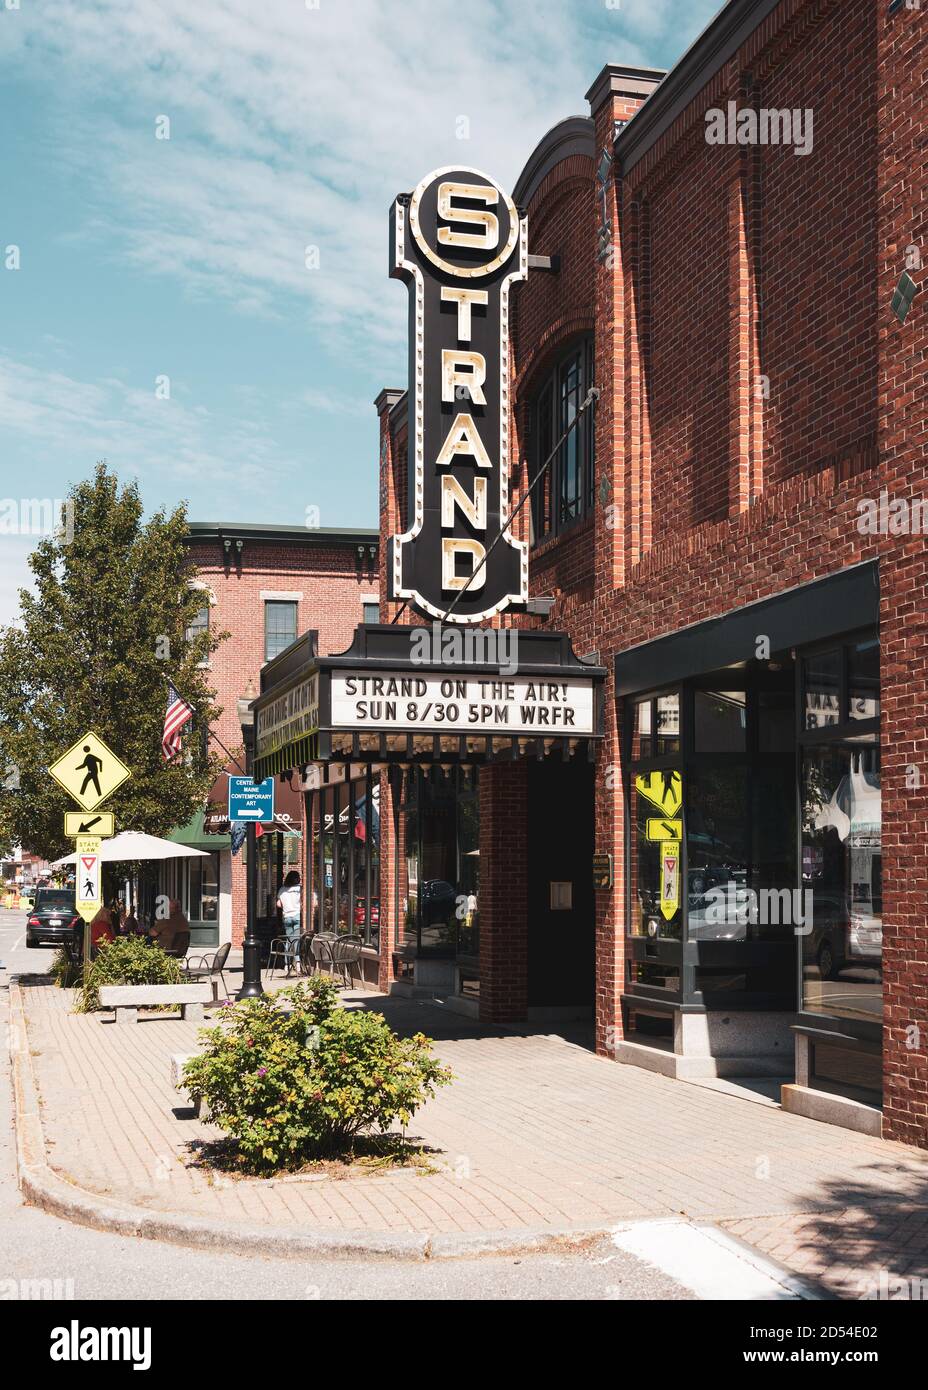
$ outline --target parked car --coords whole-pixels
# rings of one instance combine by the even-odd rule
[[[28,948],[60,947],[67,941],[77,943],[81,925],[81,920],[76,911],[74,891],[57,888],[41,888],[36,891],[35,903],[27,919],[26,930],[26,944]]]

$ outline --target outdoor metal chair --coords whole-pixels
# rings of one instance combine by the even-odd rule
[[[351,967],[360,962],[363,940],[362,936],[350,934],[338,937],[332,944],[332,963],[333,973],[340,974],[345,987],[350,988],[352,983],[351,972]]]
[[[171,958],[182,959],[186,957],[190,942],[190,930],[178,932],[175,936],[173,943],[170,949],[165,949],[165,954]]]
[[[307,976],[314,973],[317,963],[312,950],[312,935],[303,935],[299,942],[299,970],[302,975]]]
[[[271,939],[269,945],[267,967],[269,976],[276,970],[286,969],[287,976],[292,972],[295,962],[298,964],[298,956],[295,955],[293,939],[287,936],[278,936]]]
[[[228,987],[224,978],[224,967],[230,952],[231,944],[227,941],[213,953],[192,956],[184,962],[183,971],[185,979],[191,980],[220,978],[223,989],[228,995]]]
[[[311,938],[311,950],[316,969],[320,971],[324,970],[334,973],[332,953],[336,938],[331,933],[318,933]]]

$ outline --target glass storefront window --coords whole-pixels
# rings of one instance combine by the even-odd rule
[[[812,927],[802,939],[802,1006],[805,1011],[841,1016],[879,1023],[882,1017],[882,893],[880,749],[875,737],[869,745],[844,740],[804,747],[802,765],[802,884],[812,901]]]
[[[218,921],[219,895],[219,855],[212,852],[207,858],[189,860],[189,905],[188,914],[191,921],[213,922]]]
[[[758,749],[760,753],[785,753],[794,751],[796,741],[794,692],[776,689],[768,690],[760,689],[757,698],[757,727]]]
[[[682,933],[682,895],[680,891],[681,862],[679,858],[680,842],[673,839],[674,827],[669,827],[667,841],[660,840],[661,811],[654,798],[645,794],[636,786],[634,794],[635,820],[633,875],[632,934],[654,940],[665,938],[679,940]],[[662,785],[670,787],[680,774],[671,769],[651,774],[650,785],[656,789],[659,798]],[[662,861],[663,843],[670,843],[676,847],[670,853],[678,855],[676,866],[665,866]],[[674,872],[676,876],[675,892],[673,882]]]
[[[694,733],[695,749],[696,753],[729,752],[744,752],[746,744],[746,695],[744,691],[708,691],[696,690],[694,694]]]
[[[632,761],[652,757],[652,700],[644,701],[639,701],[632,706]]]
[[[656,745],[655,752],[657,756],[673,755],[680,751],[680,697],[678,693],[658,697],[656,701]]]
[[[841,675],[841,649],[836,649],[803,658],[804,718],[805,730],[813,730],[837,725],[841,722],[840,699]]]
[[[866,720],[878,718],[880,714],[879,640],[875,637],[852,645],[848,649],[848,692],[849,702],[848,715],[851,720]]]

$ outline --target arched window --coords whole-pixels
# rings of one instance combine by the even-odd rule
[[[589,411],[579,426],[570,433],[532,493],[532,545],[561,533],[593,509],[595,479],[593,412]],[[544,380],[532,399],[529,417],[529,482],[535,481],[557,441],[575,418],[593,381],[593,342],[591,336],[575,341]]]

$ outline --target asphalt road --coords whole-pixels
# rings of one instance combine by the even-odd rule
[[[8,984],[11,972],[37,973],[50,967],[53,951],[26,951],[24,941],[25,913],[0,910],[0,1021],[4,1043],[0,1060],[0,1281],[7,1281],[5,1298],[34,1296],[36,1290],[50,1290],[55,1297],[98,1300],[253,1299],[264,1300],[570,1300],[687,1299],[693,1295],[655,1268],[605,1241],[598,1247],[578,1254],[499,1257],[430,1262],[356,1259],[282,1260],[207,1253],[154,1241],[117,1237],[68,1223],[23,1205],[16,1185],[7,1037],[9,1001]],[[15,1303],[0,1301],[0,1329],[15,1333]]]

